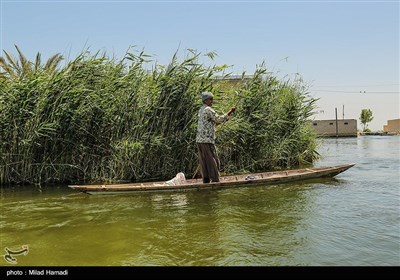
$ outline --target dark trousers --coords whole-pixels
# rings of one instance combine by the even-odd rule
[[[197,143],[199,159],[201,168],[202,177],[203,179],[203,183],[219,182],[219,172],[220,164],[218,156],[216,150],[215,145],[210,143]]]

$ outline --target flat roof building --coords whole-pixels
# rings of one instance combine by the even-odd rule
[[[332,120],[315,120],[311,121],[311,125],[318,136],[323,137],[357,137],[357,120],[353,119],[343,119],[337,120],[337,126],[335,118]]]
[[[394,134],[400,134],[400,119],[391,119],[393,120],[388,120],[386,125],[383,126],[383,131],[387,133]]]

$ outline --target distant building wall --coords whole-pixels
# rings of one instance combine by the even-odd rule
[[[336,120],[315,120],[311,122],[314,129],[318,136],[325,137],[336,137]],[[353,119],[338,119],[337,124],[338,122],[338,137],[357,137],[357,120]]]
[[[394,133],[399,134],[400,132],[400,119],[392,119],[394,120],[389,120],[387,121],[387,125],[384,125],[383,130],[385,132],[390,133]]]
[[[245,76],[239,75],[230,75],[232,76],[225,77],[221,76],[217,76],[216,79],[221,82],[224,82],[231,87],[236,87],[239,85],[251,80],[253,76],[251,75],[243,75]]]

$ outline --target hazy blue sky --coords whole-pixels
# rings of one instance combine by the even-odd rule
[[[358,119],[362,108],[371,108],[375,117],[369,128],[380,131],[388,119],[399,118],[399,1],[111,1],[17,1],[1,0],[1,48],[15,54],[14,44],[18,45],[26,56],[32,59],[40,51],[45,58],[59,52],[70,59],[87,46],[94,52],[100,50],[121,58],[130,45],[137,45],[138,51],[143,48],[161,64],[167,64],[178,47],[182,58],[184,49],[192,48],[202,52],[215,51],[219,54],[214,63],[232,65],[231,72],[238,74],[245,70],[251,75],[256,65],[265,60],[267,67],[279,77],[287,76],[293,78],[298,72],[309,85],[312,95],[319,98],[320,113],[314,117],[320,119],[334,118],[334,110],[337,106],[341,118],[343,106],[345,106],[345,117]]]

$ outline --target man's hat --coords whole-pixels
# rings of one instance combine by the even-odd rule
[[[202,100],[203,102],[208,99],[213,98],[213,94],[210,92],[202,92]]]

